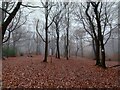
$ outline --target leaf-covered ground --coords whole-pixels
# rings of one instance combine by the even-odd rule
[[[51,58],[50,56],[48,59],[48,63],[44,63],[42,62],[43,58],[42,56],[37,56],[29,57],[23,56],[25,57],[19,57],[9,58],[3,61],[2,64],[2,74],[3,88],[111,88],[120,87],[119,76],[118,70],[119,72],[119,67],[114,67],[110,68],[110,67],[118,64],[117,62],[109,61],[106,62],[108,68],[107,69],[103,69],[99,67],[95,66],[95,60],[91,60],[82,58],[71,58],[68,60],[61,58],[60,60],[53,57]]]

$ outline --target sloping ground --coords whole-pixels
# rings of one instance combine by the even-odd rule
[[[63,58],[59,60],[60,59],[56,59],[53,57],[49,57],[48,63],[44,63],[42,62],[43,58],[42,56],[34,56],[32,57],[22,57],[8,58],[8,59],[3,61],[3,73],[2,77],[3,81],[3,88],[45,88],[103,88],[107,87],[108,88],[112,87],[112,88],[116,87],[120,87],[120,83],[118,81],[119,77],[118,72],[119,67],[115,67],[111,68],[103,69],[99,67],[95,66],[95,62],[96,61],[82,58],[70,58],[70,60],[67,60]],[[117,62],[110,61],[106,61],[108,68],[117,64]]]

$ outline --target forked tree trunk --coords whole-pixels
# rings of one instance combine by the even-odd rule
[[[92,3],[93,8],[94,6],[94,11],[96,18],[95,18],[97,23],[98,35],[98,42],[100,43],[99,50],[101,47],[101,53],[100,53],[102,57],[101,61],[101,65],[104,69],[106,67],[105,62],[105,50],[103,40],[102,30],[101,25],[100,15],[98,9],[99,3],[95,5]]]

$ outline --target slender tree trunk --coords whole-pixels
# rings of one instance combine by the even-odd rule
[[[48,50],[48,28],[46,26],[45,33],[46,38],[45,47],[45,54],[43,62],[47,62]]]
[[[69,50],[68,52],[69,48],[69,44],[68,35],[68,29],[67,31],[67,39],[66,52],[66,58],[68,61],[69,57]]]
[[[56,39],[57,47],[56,56],[59,60],[60,59],[60,55],[59,44],[59,33],[58,24],[56,24],[56,29],[57,41]]]
[[[12,32],[12,36],[13,42],[13,51],[14,49],[16,53],[16,41],[15,43],[16,37],[16,33]],[[9,42],[9,41],[8,40],[8,42]]]
[[[96,51],[95,42],[94,38],[92,41],[93,53],[94,56],[92,56],[96,59],[95,55]]]
[[[66,31],[67,29],[67,39],[66,52],[66,58],[68,61],[69,57],[69,9],[68,7],[67,19],[67,26]]]
[[[38,39],[39,41],[38,36],[38,34],[36,32],[36,40],[37,38],[36,45],[36,55],[39,55],[39,44]]]
[[[2,27],[0,25],[0,60],[2,60]],[[3,14],[1,8],[0,11],[0,16],[2,14]],[[3,21],[2,19],[4,18],[2,17],[0,17],[0,21]],[[2,69],[2,68],[1,67],[1,69]],[[2,15],[2,16],[3,16],[3,15]]]
[[[59,37],[57,37],[57,58],[60,59],[60,55],[59,46]]]
[[[2,32],[1,31],[2,31],[0,27],[0,60],[2,59]]]
[[[48,50],[48,31],[46,27],[46,33],[45,31],[46,35],[45,33],[46,37],[45,48],[45,54],[43,62],[47,62]]]
[[[78,51],[79,51],[78,43],[77,43],[76,57],[78,56]],[[78,41],[77,41],[78,42]]]
[[[8,58],[9,57],[9,53],[10,47],[9,48],[10,44],[10,40],[8,40],[7,45],[7,50],[8,50],[6,58],[7,57]]]
[[[82,38],[80,39],[81,41],[81,55],[83,58],[83,47]]]
[[[46,19],[45,26],[45,38],[46,36],[45,43],[45,54],[43,62],[47,62],[48,52],[48,7],[44,9],[46,10],[45,13],[45,21]],[[48,2],[46,2],[46,6],[48,6]]]
[[[64,56],[65,58],[67,54],[66,51],[66,36],[64,36]]]

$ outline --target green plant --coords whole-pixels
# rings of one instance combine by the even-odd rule
[[[16,50],[11,47],[7,48],[9,47],[3,47],[3,56],[8,57],[15,57],[16,55]]]

